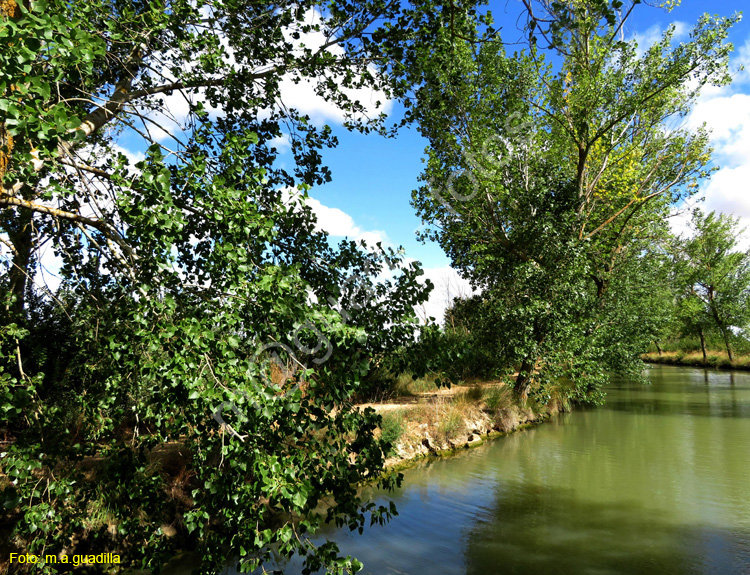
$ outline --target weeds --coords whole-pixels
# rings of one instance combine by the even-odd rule
[[[641,356],[645,361],[655,363],[679,364],[688,366],[737,369],[750,369],[750,355],[735,355],[733,362],[730,362],[726,353],[718,350],[711,350],[707,355],[705,363],[701,351],[686,352],[682,351],[666,351],[661,355],[654,353],[648,353]]]
[[[452,406],[445,415],[440,420],[438,424],[438,433],[446,442],[450,441],[456,437],[464,428],[464,418],[460,412]]]
[[[394,378],[390,394],[394,396],[413,396],[429,392],[433,392],[437,390],[437,386],[435,382],[435,376],[429,375],[421,378],[413,379],[412,374],[408,373],[402,373]]]
[[[500,408],[508,407],[512,402],[512,394],[510,390],[507,386],[494,386],[484,390],[484,395],[483,400],[487,411],[491,413],[495,412]]]
[[[400,411],[393,411],[382,414],[381,418],[381,439],[385,441],[389,444],[387,455],[392,455],[397,445],[404,433],[406,429],[404,413]]]

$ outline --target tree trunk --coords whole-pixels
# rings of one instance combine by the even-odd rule
[[[701,346],[702,353],[703,357],[703,364],[705,365],[707,362],[707,354],[706,350],[705,337],[703,329],[701,329],[703,328],[699,329],[699,335]]]
[[[531,381],[531,371],[534,365],[529,359],[525,359],[522,363],[514,386],[514,391],[517,397],[520,401],[522,405],[525,404],[529,393]]]
[[[659,344],[658,340],[654,340],[654,343],[657,349],[659,356],[663,355],[662,354],[662,350]]]
[[[711,312],[717,327],[721,333],[723,338],[730,363],[733,363],[733,355],[728,332],[728,326],[726,326],[719,316],[715,300],[715,294],[713,286],[708,287],[708,296]]]
[[[9,215],[10,225],[5,230],[13,247],[12,262],[8,275],[10,293],[16,297],[11,305],[6,307],[6,311],[9,315],[8,320],[13,321],[18,321],[23,318],[28,271],[32,248],[32,213],[17,209],[17,219]],[[0,124],[0,184],[9,166],[14,143],[12,136],[8,133],[4,124]],[[16,0],[0,0],[0,19],[4,20],[8,19],[15,20],[21,15]]]
[[[25,300],[28,283],[29,271],[33,242],[32,213],[27,210],[18,209],[18,213],[15,223],[15,229],[7,233],[14,249],[12,264],[8,274],[9,282],[9,291],[15,298],[8,310],[11,316],[11,321],[22,321],[25,315]]]
[[[725,344],[726,349],[730,363],[733,363],[733,352],[727,328],[722,328],[721,331]]]

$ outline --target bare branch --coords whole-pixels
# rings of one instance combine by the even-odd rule
[[[106,222],[48,206],[32,202],[21,198],[0,194],[0,206],[14,206],[26,209],[36,213],[40,213],[86,225],[98,230],[109,240],[117,244],[131,259],[137,259],[137,256],[118,231],[112,226]]]

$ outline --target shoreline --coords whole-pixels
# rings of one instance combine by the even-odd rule
[[[389,458],[386,463],[383,475],[399,472],[410,469],[422,462],[429,459],[439,459],[452,457],[463,451],[479,447],[490,441],[508,436],[520,431],[532,428],[542,424],[551,419],[552,415],[548,415],[531,421],[521,423],[517,426],[507,431],[490,430],[483,437],[478,437],[472,441],[468,441],[463,445],[414,455],[407,458]]]
[[[362,486],[376,482],[378,478],[399,473],[431,458],[447,458],[471,448],[479,447],[489,440],[499,438],[543,423],[559,412],[567,411],[558,401],[552,401],[547,405],[541,405],[529,400],[525,406],[518,405],[509,388],[497,382],[478,382],[471,385],[446,388],[394,398],[389,402],[363,404],[354,406],[359,409],[372,408],[387,421],[399,420],[403,427],[388,456],[379,475],[363,482]],[[166,535],[173,543],[175,552],[161,567],[164,574],[184,573],[185,565],[194,565],[195,556],[190,544],[179,529],[172,527]],[[98,565],[100,572],[109,574],[148,575],[152,571],[135,568],[129,565]],[[167,450],[157,450],[156,457],[164,457],[174,451],[179,451],[180,443],[176,442]],[[0,572],[8,565],[0,564]],[[377,433],[383,433],[384,424]]]
[[[384,473],[393,473],[410,467],[420,460],[431,457],[448,457],[460,451],[482,445],[487,440],[501,437],[545,422],[558,413],[570,410],[554,400],[545,406],[530,401],[524,406],[518,405],[508,388],[495,382],[484,382],[468,386],[462,386],[416,397],[400,398],[392,402],[366,405],[376,410],[383,418],[380,430],[381,435],[390,434],[385,438],[392,442],[392,449],[385,462]]]
[[[736,357],[734,361],[730,363],[725,353],[718,356],[716,352],[708,353],[707,362],[703,363],[703,358],[701,352],[669,352],[665,351],[660,354],[653,352],[646,353],[641,355],[641,359],[646,363],[664,365],[668,365],[706,369],[713,369],[729,371],[750,371],[750,357],[744,356]]]

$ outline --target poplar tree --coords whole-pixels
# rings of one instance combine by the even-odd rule
[[[707,214],[695,209],[691,223],[693,233],[692,237],[682,237],[677,241],[676,266],[681,302],[680,311],[686,329],[699,334],[705,364],[706,358],[704,333],[709,326],[720,333],[730,362],[734,360],[732,341],[735,337],[735,330],[744,330],[750,322],[750,251],[741,251],[738,246],[743,230],[739,229],[738,218],[713,212]]]
[[[687,42],[677,43],[671,26],[653,46],[639,50],[635,41],[624,39],[624,26],[639,3],[601,0],[524,1],[527,45],[511,55],[496,35],[478,43],[454,41],[452,55],[436,59],[426,72],[417,107],[420,129],[429,142],[423,187],[414,192],[414,206],[428,227],[421,237],[439,242],[457,269],[483,294],[486,331],[494,331],[495,353],[518,372],[513,383],[521,398],[533,391],[547,398],[550,386],[563,384],[574,398],[599,401],[607,369],[637,373],[642,345],[654,336],[645,330],[649,298],[631,298],[628,291],[643,284],[645,268],[640,262],[653,240],[666,237],[665,219],[674,205],[697,192],[700,181],[709,175],[710,150],[706,129],[688,130],[681,123],[704,86],[729,83],[727,65],[732,46],[726,42],[728,29],[738,18],[701,17]]]

